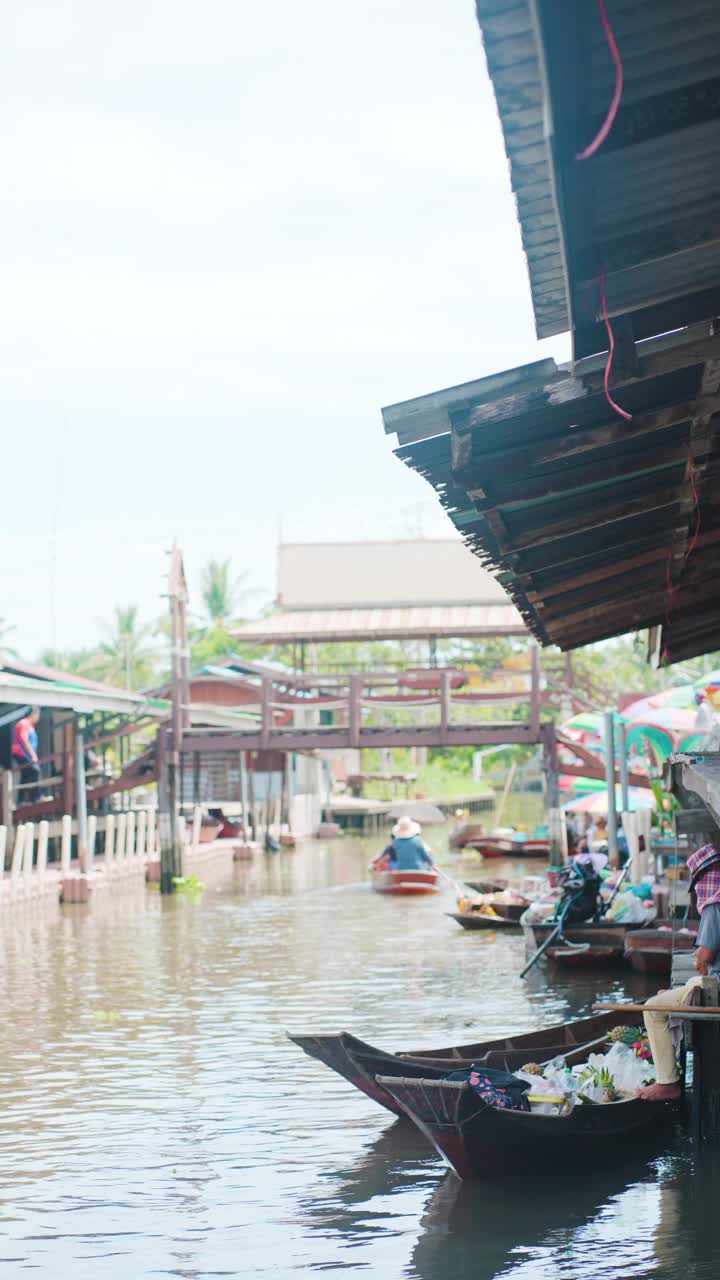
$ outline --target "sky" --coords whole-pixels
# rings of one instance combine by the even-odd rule
[[[88,0],[27,0],[8,11],[0,47],[0,403],[4,443],[3,519],[0,523],[0,615],[15,626],[11,642],[27,658],[95,643],[115,604],[136,604],[145,619],[163,612],[167,550],[176,538],[184,553],[194,611],[200,612],[201,567],[211,558],[229,558],[260,604],[273,597],[277,542],[453,534],[429,486],[394,458],[380,407],[550,354],[566,359],[564,339],[538,344],[504,150],[472,0],[304,0],[126,0],[119,6]]]

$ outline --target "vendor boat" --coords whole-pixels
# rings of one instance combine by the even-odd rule
[[[500,1175],[538,1174],[538,1169],[579,1167],[596,1162],[604,1155],[622,1162],[625,1152],[633,1150],[639,1139],[677,1116],[678,1105],[631,1098],[619,1102],[576,1105],[567,1115],[552,1115],[498,1108],[483,1101],[467,1082],[427,1077],[378,1075],[377,1086],[387,1091],[406,1114],[430,1140],[460,1178],[495,1178]]]
[[[438,873],[435,869],[421,870],[383,870],[371,869],[371,883],[373,890],[379,893],[391,894],[412,895],[432,893],[437,890]]]
[[[673,954],[679,952],[686,952],[694,949],[697,944],[697,935],[695,930],[673,930],[669,927],[663,928],[645,928],[642,931],[628,934],[625,940],[625,958],[634,970],[641,973],[671,976]]]
[[[610,1012],[522,1034],[444,1048],[398,1053],[384,1052],[346,1032],[327,1035],[289,1035],[290,1039],[310,1056],[319,1060],[345,1078],[358,1089],[396,1115],[404,1114],[403,1108],[385,1087],[376,1082],[376,1075],[406,1077],[413,1074],[442,1077],[451,1071],[478,1063],[501,1069],[517,1070],[529,1060],[548,1061],[562,1054],[569,1065],[604,1045],[609,1031],[627,1020],[621,1013]]]
[[[483,911],[479,909],[468,909],[445,913],[467,930],[490,930],[494,929],[518,931],[521,927],[518,917],[506,916],[500,913],[498,907],[493,907],[492,911]],[[526,909],[521,907],[521,913]]]
[[[562,932],[555,945],[548,948],[547,954],[582,946],[585,951],[601,949],[596,954],[606,963],[611,954],[622,960],[625,953],[625,942],[628,934],[646,928],[642,923],[629,924],[608,922],[601,919],[596,921],[564,925]],[[551,919],[542,923],[531,923],[523,922],[523,929],[531,952],[542,945],[557,926],[557,922]]]
[[[479,836],[465,842],[464,847],[472,848],[479,852],[486,858],[539,858],[548,859],[550,854],[550,841],[543,839],[522,839],[514,837],[501,837]]]

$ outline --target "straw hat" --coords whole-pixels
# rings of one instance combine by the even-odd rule
[[[419,834],[421,830],[420,825],[408,816],[403,816],[398,821],[392,830],[392,835],[398,838],[409,838]]]

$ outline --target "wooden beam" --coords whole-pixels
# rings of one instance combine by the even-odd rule
[[[684,511],[692,509],[694,501],[688,485],[682,484],[673,491],[669,491],[667,485],[658,488],[640,498],[630,500],[608,507],[600,507],[582,520],[576,515],[538,528],[520,535],[500,549],[510,554],[539,548],[563,539],[580,537],[585,533],[656,511],[667,510],[673,508]]]
[[[491,509],[508,510],[556,495],[561,497],[595,488],[601,483],[616,479],[629,479],[635,474],[647,474],[685,462],[687,458],[687,443],[683,440],[666,448],[656,450],[649,456],[646,448],[627,454],[595,461],[589,470],[587,459],[576,466],[565,466],[552,471],[523,477],[519,480],[508,477],[485,478],[485,487],[467,482],[467,495],[483,515]],[[480,467],[475,463],[474,471],[479,474]]]
[[[560,596],[576,588],[613,578],[633,569],[658,561],[665,561],[667,554],[667,538],[662,534],[662,540],[657,547],[640,555],[625,558],[573,576],[541,589],[527,591],[528,600],[533,604]],[[697,549],[720,542],[720,529],[714,529],[700,534],[697,545]]]

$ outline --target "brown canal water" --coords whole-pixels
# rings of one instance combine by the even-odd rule
[[[348,1028],[389,1049],[458,1041],[541,1026],[588,1010],[593,998],[622,994],[626,987],[618,974],[549,983],[542,971],[521,982],[522,938],[463,932],[445,915],[453,896],[409,902],[371,894],[365,876],[369,845],[344,839],[331,847],[309,842],[304,849],[210,876],[200,901],[164,900],[144,889],[124,890],[87,908],[30,907],[1,917],[0,966],[4,1004],[1,1080],[0,1274],[4,1279],[28,1274],[74,1280],[135,1280],[139,1277],[295,1277],[308,1274],[389,1280],[484,1280],[630,1276],[711,1280],[720,1265],[716,1218],[720,1197],[720,1158],[708,1154],[698,1163],[684,1142],[652,1159],[625,1160],[614,1172],[568,1177],[539,1163],[537,1180],[511,1184],[460,1184],[415,1130],[391,1117],[287,1041],[285,1033]],[[464,865],[448,856],[444,865],[457,876]]]

